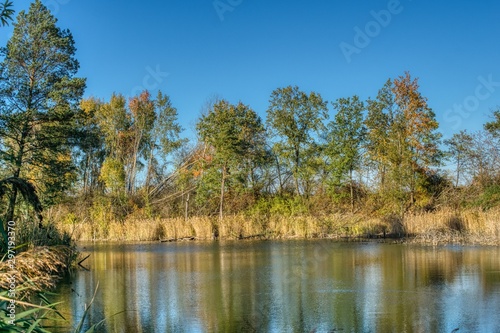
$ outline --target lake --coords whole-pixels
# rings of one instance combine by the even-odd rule
[[[500,249],[495,247],[427,246],[356,242],[346,243],[323,240],[306,241],[289,240],[285,241],[190,242],[170,243],[80,245],[82,253],[92,255],[83,263],[90,271],[78,270],[69,281],[58,288],[59,297],[52,296],[52,300],[65,302],[57,308],[73,324],[79,321],[84,311],[84,304],[90,301],[97,285],[98,289],[87,319],[87,323],[96,323],[105,318],[105,325],[97,332],[397,332],[500,332]]]

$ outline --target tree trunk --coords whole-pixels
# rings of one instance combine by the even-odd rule
[[[297,195],[301,196],[300,195],[299,176],[299,171],[300,153],[298,149],[295,149],[295,168],[294,172],[295,186]]]
[[[19,142],[19,151],[15,163],[15,169],[13,177],[19,178],[21,170],[22,163],[24,152],[25,146],[25,142],[28,135],[29,125],[28,121],[26,121],[23,127],[23,131],[21,134],[21,138]],[[11,195],[9,199],[9,204],[6,216],[6,222],[12,221],[14,219],[15,205],[17,200],[18,192],[17,188],[13,186]]]
[[[281,169],[279,161],[277,155],[276,157],[276,163],[278,175],[279,187],[279,195],[282,195],[283,189],[283,184],[282,180]]]
[[[219,218],[221,221],[223,218],[223,213],[224,195],[225,186],[226,170],[226,165],[224,164],[222,168],[222,175],[221,186],[220,199]]]
[[[354,213],[354,196],[353,179],[353,170],[351,169],[349,170],[350,176],[350,199],[351,209],[351,213]]]
[[[150,150],[150,155],[148,161],[147,173],[146,174],[145,186],[147,193],[149,193],[149,189],[151,178],[152,169],[153,153],[153,149]]]
[[[14,213],[15,205],[17,198],[17,188],[13,187],[12,193],[9,199],[9,204],[6,216],[6,222],[11,221],[14,219]]]
[[[189,220],[188,219],[188,212],[189,206],[190,194],[188,191],[187,196],[185,202],[185,221]]]
[[[132,156],[132,165],[130,171],[128,189],[129,194],[134,194],[135,192],[135,184],[137,169],[137,162],[139,153],[140,143],[142,139],[142,132],[141,130],[135,139],[134,146],[134,150]]]

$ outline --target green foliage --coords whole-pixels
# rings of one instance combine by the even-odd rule
[[[487,210],[500,205],[500,185],[496,184],[486,187],[484,190],[479,196],[472,204],[473,207],[479,207],[483,209],[483,210]]]
[[[20,301],[16,301],[16,311],[15,320],[12,320],[9,315],[9,308],[10,300],[8,291],[2,291],[0,294],[0,332],[50,333],[51,331],[44,327],[44,323],[51,321],[66,321],[65,317],[57,310],[58,303],[50,302],[45,293],[39,293],[38,297],[41,301],[41,305],[34,304]],[[82,319],[78,323],[77,327],[71,332],[76,333],[92,333],[103,327],[106,318],[92,325],[84,332],[84,325],[96,295],[98,287],[97,286],[94,294],[88,305],[86,303]]]
[[[473,137],[465,131],[460,131],[459,133],[455,133],[452,138],[444,141],[445,145],[449,148],[447,152],[449,157],[455,162],[455,169],[456,173],[455,182],[455,186],[458,187],[460,183],[460,177],[468,166],[469,168],[473,152]]]
[[[327,104],[318,93],[312,92],[308,95],[300,90],[297,86],[276,89],[271,95],[270,104],[267,113],[267,124],[271,135],[274,139],[273,151],[293,175],[296,194],[301,195],[308,188],[307,184],[315,175],[317,165],[311,167],[310,163],[318,162],[315,157],[320,155],[320,146],[317,142],[317,138],[324,128],[323,121],[327,119]],[[310,191],[306,191],[308,196]]]
[[[330,161],[330,167],[334,176],[338,181],[339,184],[343,183],[344,179],[349,176],[349,173],[360,168],[362,160],[364,139],[366,130],[364,126],[363,112],[365,108],[363,103],[358,96],[346,98],[340,98],[332,105],[337,112],[333,121],[328,124],[327,145],[325,152]]]
[[[106,238],[109,230],[109,226],[111,222],[123,222],[129,214],[139,207],[134,205],[132,198],[128,198],[124,193],[116,195],[104,195],[96,196],[93,201],[89,211],[90,219],[92,225],[92,229],[95,236],[96,237]]]
[[[263,152],[263,148],[265,144],[264,130],[260,117],[249,107],[240,102],[236,105],[232,105],[224,99],[215,103],[208,112],[199,119],[196,127],[201,140],[207,145],[211,158],[206,167],[215,167],[221,175],[217,178],[214,171],[203,175],[202,185],[213,188],[212,184],[219,184],[220,194],[219,215],[222,219],[223,213],[224,194],[228,186],[239,183],[246,187],[253,171],[249,161],[258,160]],[[215,182],[216,177],[219,181]]]
[[[484,129],[491,134],[496,137],[500,137],[500,110],[497,110],[492,113],[493,118],[494,118],[491,122],[487,122],[484,126]]]
[[[115,158],[109,157],[104,162],[100,171],[100,180],[104,183],[106,188],[110,193],[114,195],[123,193],[125,187],[126,181],[126,177],[123,163]]]
[[[427,106],[427,99],[420,94],[418,80],[411,78],[409,73],[392,81],[388,81],[379,93],[375,101],[369,101],[368,106],[369,111],[366,123],[368,130],[368,154],[377,170],[378,186],[384,197],[392,201],[393,208],[399,206],[398,213],[402,215],[414,206],[417,194],[421,189],[426,179],[426,174],[434,167],[439,166],[443,155],[439,147],[441,134],[437,132],[438,126],[434,112]]]
[[[132,97],[127,105],[124,95],[112,94],[110,101],[106,103],[92,98],[85,100],[81,103],[82,110],[81,117],[82,132],[89,131],[89,136],[82,135],[79,145],[78,155],[83,161],[80,173],[84,186],[84,193],[93,192],[100,189],[103,183],[107,191],[116,193],[125,192],[134,196],[138,187],[137,175],[145,168],[145,179],[143,186],[149,189],[152,184],[164,175],[168,157],[171,153],[180,148],[184,140],[180,139],[179,135],[182,129],[177,122],[177,110],[173,107],[169,97],[160,92],[156,99],[152,99],[148,91],[144,91],[140,95]]]
[[[5,179],[0,180],[0,201],[4,195],[4,194],[8,192],[8,187],[11,186],[16,192],[20,192],[25,200],[34,210],[35,214],[38,218],[40,225],[43,217],[41,216],[42,210],[42,206],[39,199],[35,189],[32,184],[20,178],[14,177],[10,177]],[[8,229],[4,226],[4,222],[0,219],[0,236],[2,236],[2,239],[0,239],[0,253],[6,252],[7,248],[8,239],[6,231]],[[6,223],[12,220],[5,220]]]
[[[55,307],[59,304],[55,303],[49,304],[42,306],[26,303],[26,309],[21,311],[20,310],[20,305],[17,303],[17,311],[21,312],[16,313],[16,320],[12,321],[9,315],[8,305],[10,305],[10,300],[8,297],[8,291],[0,292],[0,332],[23,332],[46,333],[51,333],[42,327],[42,321],[49,318],[48,316],[55,311]]]
[[[76,127],[78,131],[76,142],[77,149],[73,149],[73,157],[75,164],[79,166],[79,180],[81,181],[82,191],[84,195],[88,195],[100,190],[102,184],[99,178],[102,166],[106,157],[105,136],[99,122],[99,109],[101,106],[101,101],[91,98],[81,101],[80,106],[81,111],[78,114]]]
[[[364,125],[363,113],[365,109],[364,104],[357,95],[350,98],[340,98],[332,105],[337,112],[333,121],[328,124],[327,141],[325,150],[325,154],[329,162],[328,167],[333,179],[330,183],[330,191],[335,194],[335,187],[342,186],[347,182],[349,183],[350,193],[351,211],[354,211],[354,182],[353,173],[360,170],[362,165],[363,149],[366,133],[366,129]]]
[[[297,196],[275,196],[273,197],[264,197],[259,199],[255,204],[249,211],[251,215],[262,216],[262,215],[269,216],[280,216],[287,217],[307,215],[310,212],[308,207],[307,202],[304,198]]]
[[[182,131],[182,127],[177,123],[178,119],[178,110],[173,106],[169,96],[164,95],[160,90],[155,101],[157,112],[157,114],[153,129],[154,132],[153,137],[153,141],[162,157],[166,159],[168,155],[180,148],[186,141],[178,137]]]
[[[31,180],[39,190],[45,204],[52,204],[69,188],[73,179],[74,167],[71,158],[71,152],[79,100],[85,88],[85,79],[75,78],[79,65],[74,56],[76,50],[71,33],[67,30],[62,30],[56,26],[56,20],[40,0],[36,0],[30,7],[28,13],[23,11],[19,13],[12,37],[1,51],[4,58],[0,65],[0,160],[5,164],[10,176]],[[7,219],[12,220],[17,196],[17,191],[12,190]]]

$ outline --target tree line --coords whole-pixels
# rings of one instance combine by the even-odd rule
[[[107,100],[83,97],[86,80],[77,76],[79,64],[75,57],[76,47],[71,33],[56,26],[57,21],[40,0],[36,0],[27,12],[20,12],[15,23],[13,36],[1,50],[0,79],[0,178],[22,179],[34,186],[43,207],[66,206],[82,210],[92,220],[125,219],[131,216],[144,217],[210,215],[222,217],[227,214],[326,214],[338,211],[384,215],[393,214],[403,217],[408,213],[433,210],[445,206],[457,209],[473,206],[491,208],[500,202],[499,163],[500,111],[493,112],[494,119],[478,133],[459,132],[443,142],[435,114],[420,91],[418,80],[407,73],[385,82],[375,97],[364,100],[355,95],[328,102],[317,92],[306,92],[295,86],[277,88],[271,93],[265,119],[243,101],[234,104],[224,99],[213,99],[196,122],[197,141],[182,140],[182,129],[178,121],[178,112],[168,95],[160,92],[154,97],[147,91],[128,99],[120,94],[114,94]],[[15,187],[2,187],[0,203],[5,221],[30,216],[30,209]]]

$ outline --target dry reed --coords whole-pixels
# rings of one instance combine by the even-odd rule
[[[275,239],[298,238],[352,238],[357,237],[368,238],[403,237],[424,243],[440,243],[444,242],[500,244],[500,211],[488,211],[470,210],[457,213],[451,210],[443,210],[435,212],[416,214],[407,214],[403,219],[393,215],[379,217],[367,216],[360,214],[334,214],[323,216],[249,216],[241,215],[228,216],[221,220],[215,217],[192,217],[187,220],[180,218],[150,219],[129,219],[123,222],[63,224],[57,225],[62,231],[72,233],[76,241],[156,241],[188,239],[209,240],[215,236],[219,239],[235,239],[258,238]]]
[[[76,257],[77,253],[73,247],[60,245],[61,246],[41,247],[37,247],[19,254],[15,258],[15,265],[13,271],[7,261],[0,261],[0,289],[8,290],[10,285],[9,279],[14,276],[16,280],[16,287],[21,298],[34,292],[46,291],[53,288],[69,269]]]

